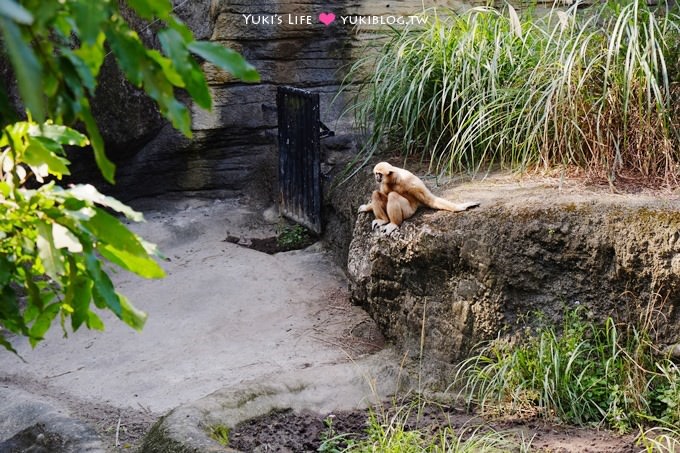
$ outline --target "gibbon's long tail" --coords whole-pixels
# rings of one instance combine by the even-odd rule
[[[431,208],[456,212],[464,211],[470,208],[474,207],[479,206],[480,202],[475,202],[455,203],[439,197],[434,197],[430,200],[432,204],[426,204]]]

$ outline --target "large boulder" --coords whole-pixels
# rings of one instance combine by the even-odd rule
[[[522,325],[539,317],[557,321],[566,307],[585,306],[593,317],[613,315],[618,319],[637,321],[652,303],[660,310],[658,332],[663,342],[672,343],[680,337],[680,205],[678,194],[660,197],[638,195],[623,196],[567,190],[507,183],[475,183],[447,192],[448,198],[458,201],[477,199],[483,201],[480,208],[460,213],[422,209],[390,237],[371,231],[372,215],[362,214],[357,220],[349,251],[348,268],[353,300],[367,309],[387,337],[416,359],[422,358],[428,365],[430,378],[444,377],[454,363],[467,355],[478,342],[519,332]]]

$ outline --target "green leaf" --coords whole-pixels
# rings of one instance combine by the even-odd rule
[[[237,52],[214,42],[204,41],[195,41],[188,44],[189,50],[224,70],[229,72],[236,77],[246,82],[260,82],[260,76],[254,67],[250,64]]]
[[[5,256],[0,255],[0,288],[1,288],[8,284],[12,276],[14,268],[9,261]]]
[[[0,330],[0,346],[4,347],[7,350],[11,352],[20,357],[18,353],[4,336]]]
[[[0,16],[10,19],[15,22],[20,24],[29,25],[33,24],[33,17],[31,13],[23,7],[12,0],[0,0]]]
[[[28,304],[24,311],[23,316],[24,323],[29,324],[33,322],[38,317],[41,312],[41,308],[33,304]]]
[[[92,293],[95,304],[98,308],[109,308],[117,317],[122,318],[122,311],[121,302],[118,294],[117,294],[111,281],[107,274],[101,268],[101,263],[92,251],[87,251],[85,260],[88,273],[93,282]]]
[[[98,250],[105,258],[121,267],[142,277],[147,278],[162,278],[166,275],[164,271],[154,259],[148,256],[138,256],[122,250],[119,250],[109,245],[103,247],[99,247]]]
[[[1,288],[0,295],[0,299],[3,303],[0,303],[0,320],[3,320],[0,324],[15,333],[27,333],[27,329],[20,311],[15,291],[9,286],[5,286]]]
[[[30,40],[23,37],[20,29],[15,23],[3,17],[0,17],[0,27],[4,40],[4,46],[8,53],[19,85],[19,89],[22,98],[27,108],[38,122],[42,122],[45,117],[45,107],[43,97],[42,76],[42,67],[31,47],[28,43]]]
[[[114,184],[115,182],[115,166],[107,157],[104,150],[104,142],[98,127],[90,109],[89,103],[86,99],[82,99],[81,104],[84,108],[81,113],[81,117],[85,123],[86,129],[90,138],[95,157],[95,160],[103,176],[109,183]]]
[[[72,99],[71,105],[70,109],[75,112],[79,110],[78,106],[79,102],[77,102],[85,96],[85,89],[88,83],[90,84],[95,83],[89,78],[81,79],[80,75],[70,60],[62,56],[57,59],[58,68],[62,80],[66,82],[67,89],[62,92],[62,101]]]
[[[101,208],[95,208],[96,214],[88,220],[82,222],[82,225],[86,227],[96,238],[97,242],[106,245],[110,245],[118,250],[125,251],[135,256],[142,257],[148,256],[144,248],[138,239],[136,235],[132,232],[115,217],[109,214]]]
[[[191,115],[187,107],[172,96],[168,96],[167,98],[164,97],[159,103],[162,107],[161,111],[171,122],[173,126],[181,132],[187,137],[191,138],[192,134],[191,125]]]
[[[173,29],[165,29],[157,34],[164,52],[171,58],[175,69],[181,76],[183,80],[183,84],[196,103],[200,106],[207,109],[211,108],[212,99],[203,72],[193,59],[187,50],[185,41],[180,33]]]
[[[56,100],[59,93],[62,87],[61,82],[61,76],[55,72],[43,73],[43,82],[44,92],[48,99],[48,108],[51,108],[49,100]]]
[[[61,254],[54,244],[52,236],[52,230],[46,222],[38,221],[37,226],[38,236],[36,242],[38,250],[38,255],[41,261],[47,275],[51,277],[53,280],[58,281],[60,276],[64,273],[64,266]]]
[[[205,75],[199,65],[190,57],[188,63],[191,71],[184,75],[184,79],[187,89],[197,105],[205,109],[212,109],[212,96],[209,90]]]
[[[144,69],[143,74],[145,91],[151,98],[155,100],[162,114],[171,121],[172,125],[186,136],[191,138],[191,116],[189,111],[186,106],[177,100],[174,94],[174,86],[168,81],[163,72],[161,67],[154,63],[153,65],[147,65]]]
[[[173,7],[170,0],[128,0],[128,4],[132,7],[139,16],[145,19],[149,20],[157,17],[164,20],[169,17]]]
[[[100,31],[95,42],[91,44],[87,43],[82,43],[81,47],[73,51],[74,55],[82,60],[83,63],[89,68],[90,72],[95,79],[98,75],[105,58],[105,49],[104,44],[106,40],[106,35]]]
[[[127,324],[136,330],[141,331],[145,324],[147,318],[147,314],[135,308],[124,296],[120,296],[120,298],[122,309],[122,320]]]
[[[181,35],[182,39],[185,43],[193,42],[195,39],[193,33],[189,27],[185,24],[177,17],[173,15],[166,20],[166,23],[170,29],[171,28],[176,31]]]
[[[71,316],[71,322],[73,331],[76,331],[84,323],[90,327],[89,318],[90,320],[90,303],[92,296],[92,281],[81,275],[75,278],[75,280],[70,283],[73,293],[73,297],[71,301],[71,307],[73,308],[73,312]]]
[[[88,318],[86,324],[89,329],[97,330],[100,331],[104,331],[104,324],[100,317],[95,313],[91,311],[88,314]]]
[[[35,124],[31,124],[28,130],[28,134],[32,137],[44,137],[63,145],[82,146],[87,146],[90,142],[87,137],[76,130],[69,127],[50,123],[46,123],[41,125]]]
[[[68,37],[72,35],[75,31],[73,22],[69,16],[64,14],[59,14],[58,11],[55,11],[56,17],[50,18],[49,22],[54,28],[55,32],[62,40],[67,41]],[[39,14],[41,15],[42,9],[41,6]],[[45,26],[49,26],[46,22]]]
[[[35,138],[29,142],[29,145],[26,149],[23,157],[26,164],[37,167],[42,165],[46,165],[50,174],[52,174],[60,178],[63,175],[70,175],[69,168],[68,170],[69,161],[57,155],[47,147],[44,141],[37,138]]]
[[[55,22],[65,23],[67,19],[63,16],[57,16],[63,7],[64,6],[60,2],[46,1],[40,1],[39,5],[36,9],[35,0],[31,4],[24,2],[30,10],[34,17],[34,21],[33,25],[34,29],[44,29],[49,28],[50,24],[55,23],[55,28],[58,28],[61,24],[57,25]],[[67,33],[63,36],[69,36],[70,33]]]
[[[90,44],[96,42],[103,24],[109,17],[111,13],[110,8],[110,3],[101,1],[76,1],[68,3],[71,6],[72,16],[78,28],[80,40],[85,43]]]
[[[93,294],[96,305],[101,308],[107,307],[120,319],[127,324],[137,330],[143,329],[146,318],[146,314],[138,310],[123,296],[116,292],[107,274],[101,270],[101,264],[94,254],[90,252],[86,256],[86,265],[90,275],[93,280]],[[97,329],[103,326],[99,317],[90,311],[88,317],[88,327]]]
[[[30,304],[34,305],[39,308],[40,311],[42,311],[46,302],[41,295],[39,287],[35,284],[34,277],[29,269],[27,268],[25,269],[26,275],[24,278],[24,282],[29,298]]]
[[[92,73],[91,68],[73,52],[69,50],[62,50],[64,58],[60,59],[60,66],[67,68],[62,70],[63,75],[72,91],[76,100],[79,100],[82,95],[82,88],[74,89],[74,84],[79,84],[85,87],[90,95],[94,97],[96,86],[96,75]]]
[[[105,31],[108,42],[116,58],[118,65],[131,83],[140,88],[143,80],[143,64],[147,61],[146,54],[146,50],[143,45],[136,32],[132,31],[123,21],[117,21],[109,27]]]
[[[29,330],[29,341],[32,347],[36,346],[38,342],[42,340],[45,334],[51,325],[54,319],[60,310],[61,304],[59,301],[48,306],[38,317]]]
[[[94,203],[110,208],[125,215],[129,219],[136,222],[144,221],[143,215],[116,199],[102,194],[94,186],[87,184],[83,185],[76,185],[66,191],[70,195],[71,195],[77,199]],[[86,217],[91,219],[91,216]]]
[[[148,54],[162,69],[163,73],[170,83],[177,87],[183,88],[185,85],[184,81],[180,75],[175,68],[173,61],[165,57],[159,52],[154,50],[150,50]]]
[[[187,107],[176,99],[174,92],[174,87],[171,82],[172,74],[170,79],[166,75],[162,65],[156,61],[157,55],[152,51],[147,51],[139,39],[138,35],[129,29],[127,25],[119,21],[107,29],[106,34],[119,65],[130,81],[138,87],[142,87],[145,91],[158,105],[162,114],[171,121],[174,127],[187,136],[191,137],[191,116]],[[185,84],[187,79],[183,77]]]
[[[75,130],[66,126],[46,123],[41,125],[33,124],[29,127],[28,134],[34,137],[43,137],[63,145],[79,146],[82,147],[89,144],[89,140],[86,136]]]

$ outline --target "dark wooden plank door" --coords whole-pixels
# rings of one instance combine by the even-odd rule
[[[279,87],[277,91],[279,158],[279,178],[280,208],[283,215],[317,233],[321,233],[321,196],[320,173],[320,143],[319,130],[320,124],[319,95],[308,91],[289,87]]]

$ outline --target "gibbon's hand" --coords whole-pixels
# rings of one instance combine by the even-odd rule
[[[388,223],[389,222],[384,220],[378,219],[376,219],[372,221],[372,230],[376,230],[379,229]]]
[[[372,208],[370,204],[363,204],[358,208],[358,212],[360,213],[364,212],[368,212],[372,211]]]
[[[385,235],[390,236],[391,234],[399,229],[399,226],[393,223],[388,223],[388,224],[384,226],[381,228],[381,232]]]

